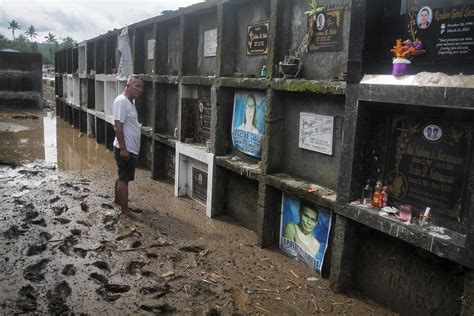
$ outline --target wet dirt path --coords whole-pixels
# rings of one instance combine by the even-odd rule
[[[256,235],[225,218],[213,219],[206,218],[204,207],[188,199],[175,199],[171,184],[151,180],[149,172],[138,169],[137,180],[130,185],[130,204],[140,212],[136,221],[120,215],[119,209],[111,204],[115,169],[112,153],[68,126],[59,117],[55,123],[55,142],[43,131],[49,128],[43,117],[53,120],[54,115],[40,112],[30,114],[38,117],[11,118],[19,113],[2,111],[0,118],[0,198],[2,209],[0,216],[0,315],[13,313],[110,315],[117,314],[203,313],[282,314],[298,315],[317,314],[388,315],[394,314],[370,302],[363,302],[355,298],[332,293],[328,288],[328,281],[317,277],[303,265],[286,257],[277,250],[260,249],[256,245]]]

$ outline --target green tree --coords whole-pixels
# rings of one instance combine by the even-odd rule
[[[49,60],[54,60],[54,53],[56,49],[57,49],[59,44],[54,33],[49,32],[47,36],[45,36],[46,42],[48,44],[49,48]]]
[[[37,42],[33,42],[32,44],[31,42],[31,52],[36,53],[40,52],[39,51],[38,44]]]
[[[9,26],[8,25],[8,29],[11,29],[12,31],[13,39],[15,39],[15,30],[20,30],[21,28],[17,21],[14,18],[12,21],[8,22]]]
[[[72,38],[68,36],[64,38],[62,38],[61,48],[73,48],[76,43],[76,41]]]
[[[0,49],[4,49],[9,47],[9,45],[10,41],[2,34],[0,34]]]
[[[35,40],[37,35],[35,27],[32,25],[30,25],[26,31],[25,30],[25,34],[30,38],[31,41]]]
[[[29,52],[30,50],[30,45],[28,40],[27,37],[22,34],[20,34],[16,39],[11,42],[12,46],[12,48],[22,52]]]

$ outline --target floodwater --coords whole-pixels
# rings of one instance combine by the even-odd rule
[[[255,233],[237,225],[228,218],[210,219],[204,215],[203,206],[189,199],[175,198],[172,185],[152,180],[148,171],[137,170],[136,180],[130,184],[130,205],[138,212],[135,218],[124,217],[117,206],[112,204],[114,180],[116,172],[112,153],[72,128],[52,112],[37,112],[0,111],[0,202],[2,206],[0,217],[0,315],[22,314],[147,315],[172,313],[206,315],[230,314],[291,315],[326,314],[373,315],[392,315],[395,314],[373,303],[331,292],[328,287],[328,281],[316,275],[302,264],[286,257],[277,249],[261,249],[256,245],[257,237]]]
[[[3,111],[0,115],[0,160],[5,162],[24,163],[40,160],[51,166],[55,166],[62,171],[68,171],[91,169],[102,163],[113,163],[113,155],[102,146],[96,144],[95,140],[87,137],[77,129],[71,128],[68,123],[59,118],[57,119],[54,111],[36,111],[20,112],[17,110]]]

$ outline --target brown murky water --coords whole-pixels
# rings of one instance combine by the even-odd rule
[[[327,280],[317,277],[303,265],[284,256],[277,250],[261,249],[256,246],[257,235],[225,218],[211,219],[205,217],[203,207],[188,199],[174,198],[172,185],[151,180],[149,172],[138,169],[136,180],[130,184],[130,205],[141,212],[134,220],[121,216],[118,208],[111,204],[115,174],[115,165],[112,153],[81,134],[50,112],[26,112],[1,111],[0,116],[0,200],[2,207],[0,218],[0,315],[10,315],[15,313],[112,315],[180,313],[201,315],[213,313],[233,314],[301,315],[312,314],[388,315],[394,314],[370,302],[332,293],[329,289]]]

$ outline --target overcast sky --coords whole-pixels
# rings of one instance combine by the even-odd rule
[[[44,37],[50,32],[54,33],[59,42],[68,35],[78,42],[95,37],[115,28],[119,28],[159,15],[164,10],[174,10],[180,7],[185,7],[204,0],[75,0],[0,0],[0,33],[12,40],[12,34],[8,27],[8,22],[14,19],[19,23],[21,30],[15,30],[15,37],[24,33],[29,26],[33,25],[38,33],[36,41],[44,43]]]

